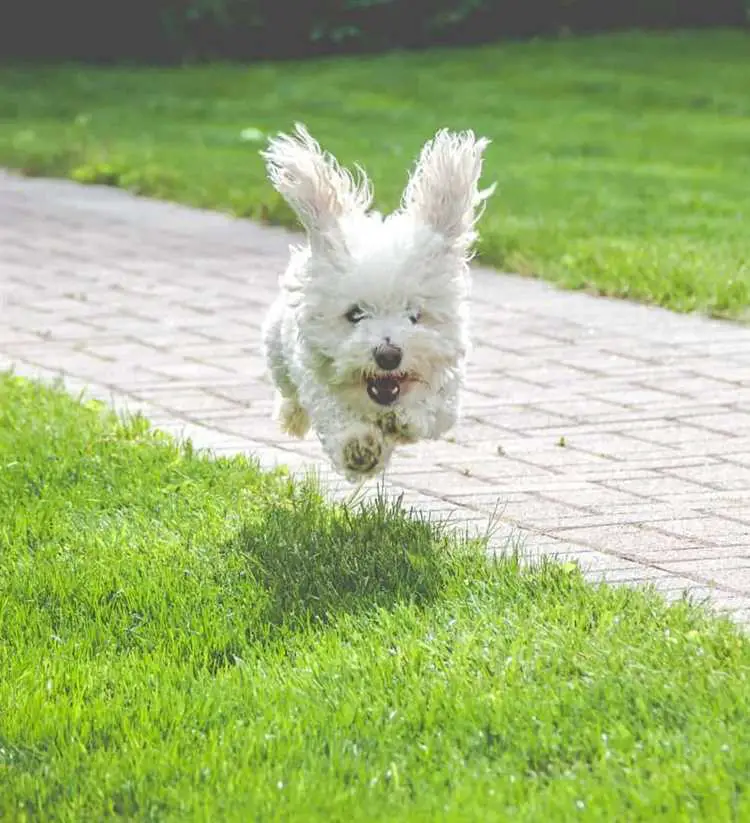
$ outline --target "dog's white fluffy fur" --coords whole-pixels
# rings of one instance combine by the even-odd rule
[[[264,324],[263,337],[266,360],[277,391],[275,414],[285,432],[301,439],[312,426],[335,469],[355,483],[384,470],[397,444],[437,438],[455,424],[468,349],[469,267],[482,201],[492,192],[478,190],[486,139],[477,139],[472,132],[453,133],[443,129],[425,145],[405,189],[400,209],[385,217],[371,210],[372,186],[359,166],[356,176],[345,170],[299,123],[293,134],[274,137],[263,154],[271,183],[293,209],[306,231],[308,243],[291,249],[290,264],[280,279],[280,292]],[[394,368],[383,368],[374,357],[385,349],[401,359]]]

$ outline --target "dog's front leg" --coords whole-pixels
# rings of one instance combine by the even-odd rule
[[[319,398],[315,406],[314,427],[325,452],[337,471],[342,474],[351,482],[358,482],[381,473],[390,458],[394,446],[387,442],[381,430],[374,424],[363,420],[355,416],[331,397],[324,398]]]
[[[339,462],[340,469],[350,482],[360,482],[381,473],[389,461],[394,446],[388,443],[378,428],[372,424],[360,421],[353,421],[347,428],[342,430],[336,437],[333,444],[333,449]]]
[[[382,412],[377,419],[377,424],[389,442],[396,444],[409,444],[424,440],[435,440],[453,427],[458,419],[458,396],[453,385],[445,390],[421,399],[421,401],[408,408],[397,408]]]
[[[397,408],[384,411],[377,415],[376,424],[384,436],[387,442],[394,446],[399,445],[412,444],[430,437],[430,432],[434,415],[426,414],[420,409],[410,409]]]
[[[387,443],[381,431],[375,425],[355,419],[345,422],[340,427],[324,428],[318,433],[324,449],[334,465],[350,482],[358,482],[381,473],[389,459],[393,447]]]

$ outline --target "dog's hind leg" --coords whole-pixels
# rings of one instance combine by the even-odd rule
[[[282,430],[291,436],[302,439],[310,429],[311,422],[309,414],[301,404],[296,386],[289,376],[285,363],[281,357],[277,358],[270,356],[269,363],[272,377],[277,389],[274,406],[274,417],[279,423]]]
[[[281,358],[275,361],[273,356],[270,360],[272,376],[277,389],[274,405],[274,419],[278,421],[281,429],[290,436],[301,439],[305,437],[310,428],[311,423],[309,414],[301,404],[299,398],[297,388],[289,376],[286,366]]]
[[[299,401],[298,390],[289,373],[282,337],[282,328],[284,320],[282,301],[277,301],[272,307],[263,329],[263,348],[268,369],[277,391],[274,406],[274,417],[279,423],[282,430],[291,436],[302,439],[310,429],[310,417]]]
[[[295,391],[295,396],[290,397],[286,397],[279,391],[276,397],[274,415],[275,419],[277,419],[283,431],[293,437],[301,439],[306,435],[310,427],[310,418],[307,412],[300,404]]]

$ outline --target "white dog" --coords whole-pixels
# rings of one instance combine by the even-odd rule
[[[457,134],[442,130],[424,147],[404,193],[401,208],[387,217],[369,211],[373,190],[361,167],[355,179],[298,124],[293,136],[278,135],[263,153],[271,182],[295,212],[307,232],[307,244],[292,249],[288,268],[280,279],[280,293],[265,321],[263,335],[266,360],[277,391],[275,415],[286,433],[302,439],[312,426],[335,469],[356,483],[385,469],[396,444],[437,438],[455,424],[468,348],[469,265],[481,203],[493,190],[478,191],[486,139],[476,139],[472,131]]]

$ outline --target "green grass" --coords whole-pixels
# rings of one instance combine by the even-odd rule
[[[729,625],[684,602],[669,608],[652,593],[588,586],[571,564],[524,568],[513,556],[487,564],[480,547],[448,537],[440,528],[383,502],[355,511],[327,506],[312,485],[293,486],[285,476],[266,474],[242,457],[213,461],[150,431],[142,420],[117,421],[96,405],[77,402],[60,393],[7,377],[0,379],[0,817],[8,820],[83,821],[119,818],[147,821],[521,821],[738,821],[750,819],[750,642]]]
[[[739,318],[750,317],[750,213],[748,190],[750,175],[750,42],[742,32],[663,35],[632,34],[484,47],[466,51],[441,51],[287,64],[160,69],[46,68],[0,68],[0,162],[35,174],[64,175],[287,224],[292,216],[266,183],[255,137],[284,130],[300,119],[346,163],[362,161],[375,178],[378,206],[387,209],[397,205],[407,170],[423,141],[439,127],[471,128],[494,139],[487,158],[486,179],[500,184],[483,221],[482,259],[503,269],[542,276],[564,286],[658,303],[680,311],[696,310]]]

